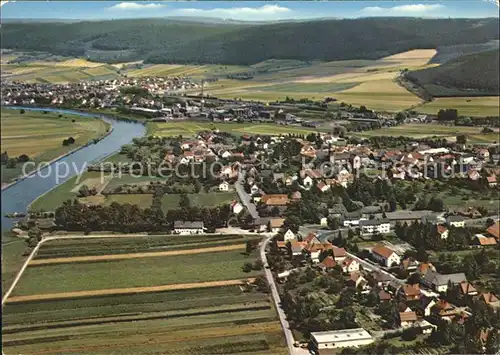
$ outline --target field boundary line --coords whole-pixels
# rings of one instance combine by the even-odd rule
[[[219,281],[212,281],[193,283],[175,284],[144,287],[122,288],[109,289],[93,290],[57,293],[39,294],[23,296],[14,296],[9,298],[5,303],[10,303],[36,301],[63,299],[113,295],[119,295],[139,293],[158,292],[201,288],[205,288],[227,286],[236,286],[255,281],[255,278],[248,278],[246,279],[229,280]]]
[[[119,260],[165,256],[174,256],[205,253],[227,251],[245,249],[246,245],[244,244],[238,244],[234,245],[219,246],[205,248],[191,249],[177,250],[154,252],[131,253],[123,254],[111,254],[103,255],[85,256],[69,257],[53,258],[32,260],[29,264],[30,266],[37,265],[45,265],[66,263],[87,262]]]

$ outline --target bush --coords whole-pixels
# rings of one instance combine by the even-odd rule
[[[20,114],[24,114],[25,113],[25,109],[20,109]]]
[[[242,268],[243,272],[247,273],[252,271],[253,267],[252,263],[248,262],[245,262]]]
[[[259,259],[257,259],[253,264],[252,269],[255,270],[262,270],[263,266],[263,262]]]
[[[421,332],[420,328],[411,327],[404,330],[401,335],[401,339],[405,341],[412,341],[416,339],[417,337]]]

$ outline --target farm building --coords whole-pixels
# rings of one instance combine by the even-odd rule
[[[367,345],[373,342],[372,336],[363,328],[357,328],[353,329],[346,329],[335,331],[313,332],[311,334],[312,342],[316,348],[319,350],[349,347],[355,347]]]
[[[174,224],[174,232],[177,234],[185,234],[183,235],[192,234],[200,234],[204,233],[204,226],[203,222],[187,221],[175,221]]]

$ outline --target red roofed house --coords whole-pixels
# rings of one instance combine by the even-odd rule
[[[345,249],[334,246],[333,245],[332,253],[333,251],[333,256],[336,262],[339,263],[343,262],[346,257],[347,254]]]
[[[480,234],[476,234],[478,235],[475,235],[475,241],[477,246],[485,247],[486,246],[496,246],[497,244],[497,240],[493,237],[487,237]]]
[[[418,285],[419,284],[413,285],[406,284],[399,288],[398,295],[406,301],[418,301],[420,298],[422,294]]]
[[[289,199],[287,195],[285,194],[269,194],[262,196],[261,200],[265,205],[270,206],[285,206],[289,203]]]
[[[460,293],[464,296],[475,296],[479,293],[477,291],[471,283],[467,282],[461,282],[459,285],[459,289]]]
[[[321,262],[317,266],[324,270],[330,269],[337,265],[337,264],[333,258],[334,257],[328,256]]]
[[[342,268],[343,272],[348,273],[359,271],[359,264],[357,260],[353,259],[348,257],[347,259],[346,257],[342,263]]]
[[[488,176],[487,179],[489,187],[493,187],[497,186],[497,182],[496,175],[490,175],[492,176]]]
[[[495,238],[495,239],[499,240],[500,238],[500,222],[497,221],[494,225],[490,226],[487,230],[487,232]]]
[[[368,282],[359,271],[355,271],[350,273],[349,278],[347,281],[347,284],[355,288],[360,288],[363,290],[367,290],[369,289]]]
[[[412,312],[399,312],[399,322],[401,327],[403,328],[407,328],[413,326],[413,325],[417,320],[417,316],[415,312],[411,311]]]
[[[481,294],[477,297],[480,299],[490,306],[495,308],[500,307],[500,301],[495,294],[494,294],[490,292],[486,292]]]
[[[397,254],[392,250],[387,247],[382,245],[379,245],[375,247],[371,251],[373,258],[384,266],[389,267],[400,264],[400,258],[398,254]]]

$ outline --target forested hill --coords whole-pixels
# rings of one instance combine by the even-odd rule
[[[499,37],[498,19],[427,19],[405,18],[371,18],[369,19],[335,20],[263,24],[231,24],[187,22],[168,19],[146,19],[67,23],[2,23],[2,47],[11,49],[45,51],[60,55],[87,56],[91,59],[105,61],[118,61],[143,59],[150,62],[163,63],[197,63],[252,64],[269,59],[323,60],[374,59],[411,49],[426,48],[458,44],[483,43]]]
[[[411,72],[407,74],[407,78],[424,88],[427,92],[433,96],[451,96],[474,95],[499,95],[499,78],[498,74],[499,62],[499,54],[498,49],[486,52],[478,53],[461,57],[448,62],[437,67]]]

